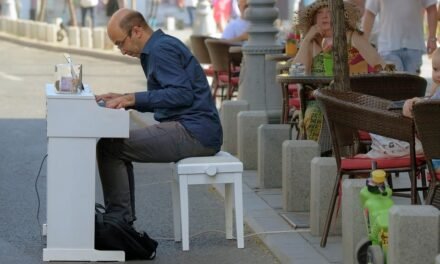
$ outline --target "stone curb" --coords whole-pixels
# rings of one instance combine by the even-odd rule
[[[131,64],[139,64],[139,60],[135,58],[126,56],[109,51],[103,51],[95,49],[80,48],[68,46],[62,46],[58,45],[26,38],[22,37],[17,37],[6,33],[0,32],[0,40],[8,41],[16,44],[39,49],[44,49],[50,51],[68,53],[73,54],[93,57],[101,59],[123,62]]]

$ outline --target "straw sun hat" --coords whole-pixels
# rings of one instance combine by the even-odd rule
[[[299,30],[304,34],[307,32],[314,23],[314,19],[317,11],[324,7],[328,7],[328,0],[316,0],[315,2],[303,8],[296,13],[294,23]],[[345,23],[346,29],[351,30],[358,30],[358,25],[360,22],[361,15],[359,10],[356,5],[353,4],[346,1],[344,1],[344,9]]]

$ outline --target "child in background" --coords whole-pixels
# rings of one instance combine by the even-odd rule
[[[421,98],[417,97],[410,99],[406,100],[403,107],[403,115],[408,117],[413,118],[412,111],[414,105],[419,102],[423,100],[436,99],[440,99],[440,88],[439,90],[440,82],[440,48],[437,48],[432,54],[432,84],[429,98]],[[433,165],[436,171],[436,173],[440,173],[440,160],[433,160]]]

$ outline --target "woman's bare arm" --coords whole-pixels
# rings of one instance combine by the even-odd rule
[[[386,63],[385,62],[380,56],[376,50],[368,41],[365,37],[358,32],[354,31],[351,37],[352,44],[359,52],[369,65],[374,67],[375,66],[379,64],[383,67],[384,67]]]

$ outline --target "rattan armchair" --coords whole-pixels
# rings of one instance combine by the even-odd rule
[[[426,204],[430,204],[440,209],[440,180],[439,182],[440,175],[436,175],[435,171],[432,164],[432,159],[440,159],[440,122],[438,118],[440,117],[440,100],[427,100],[416,104],[413,109],[414,120],[418,136],[422,144],[427,164],[431,177],[431,181],[429,187],[428,195],[426,200]]]
[[[352,91],[375,96],[394,101],[407,99],[415,97],[423,97],[425,94],[427,83],[425,79],[419,76],[407,73],[402,73],[398,72],[396,73],[379,73],[355,75],[350,76],[350,86]]]
[[[211,64],[211,61],[208,50],[206,46],[205,41],[207,39],[215,39],[213,38],[208,36],[200,35],[190,35],[190,40],[192,52],[199,62],[199,63],[204,64]]]
[[[414,205],[417,201],[417,187],[416,172],[424,170],[425,162],[423,158],[416,158],[415,149],[415,130],[412,120],[401,115],[400,111],[396,112],[387,110],[392,101],[368,95],[354,92],[336,90],[327,88],[315,91],[316,97],[319,102],[330,130],[332,141],[334,155],[336,159],[338,175],[334,185],[321,242],[323,248],[326,244],[327,238],[335,208],[337,198],[339,195],[339,186],[342,179],[343,175],[349,175],[349,177],[370,172],[372,159],[364,158],[356,158],[355,156],[359,151],[359,136],[358,131],[361,130],[408,142],[410,145],[410,156],[408,157],[381,159],[374,159],[377,163],[377,168],[382,169],[388,172],[409,172],[411,184],[411,188],[405,190],[410,190],[411,201]]]
[[[229,51],[230,47],[239,45],[236,43],[224,40],[214,39],[207,39],[205,41],[213,67],[215,76],[218,82],[214,88],[213,95],[214,99],[217,96],[218,90],[220,87],[222,91],[220,96],[223,101],[224,98],[231,99],[234,93],[234,92],[238,90],[239,78],[239,71],[236,70],[239,65],[240,65],[242,57],[242,53],[236,54],[237,53],[231,54]],[[224,88],[227,88],[227,92],[225,96],[223,93]]]
[[[191,35],[190,38],[191,49],[193,54],[202,66],[206,76],[213,77],[211,86],[215,87],[217,83],[209,54],[208,50],[206,46],[205,41],[207,39],[215,39],[211,37],[203,35]]]
[[[350,86],[352,91],[375,96],[385,99],[395,101],[409,99],[415,97],[421,97],[425,95],[427,83],[425,79],[417,75],[400,72],[386,72],[384,73],[375,73],[354,75],[350,76]],[[360,131],[361,142],[368,147],[371,143],[371,136],[363,131]]]

